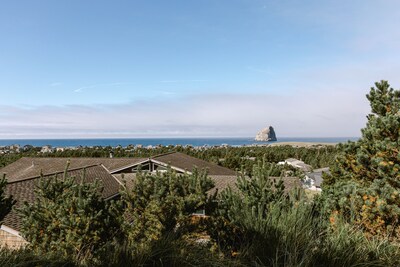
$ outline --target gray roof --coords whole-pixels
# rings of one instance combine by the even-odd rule
[[[295,162],[299,162],[300,160],[293,158],[289,158],[285,160],[285,161],[289,163],[290,161],[290,163]]]
[[[127,188],[132,188],[134,185],[134,181],[136,177],[136,173],[122,173],[120,174],[113,174],[113,175],[121,184],[126,185]]]
[[[313,172],[308,173],[307,176],[314,180],[314,185],[317,187],[321,187],[322,181],[323,183],[323,177],[322,179],[323,173],[330,173],[329,168],[330,167],[325,167],[327,168],[322,168],[313,170]]]
[[[312,166],[307,164],[300,160],[293,158],[289,158],[285,160],[286,163],[292,165],[292,166],[300,169],[306,172],[312,170]]]
[[[213,181],[215,186],[207,192],[210,195],[216,194],[215,193],[217,190],[219,194],[221,192],[225,189],[229,187],[234,189],[235,188],[236,188],[237,177],[236,175],[232,176],[220,175],[210,175],[210,177]]]

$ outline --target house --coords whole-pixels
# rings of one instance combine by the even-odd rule
[[[312,166],[309,165],[300,160],[293,158],[289,158],[285,160],[277,163],[277,164],[282,165],[287,164],[299,169],[300,169],[305,172],[310,172],[312,170]]]
[[[306,173],[305,182],[306,187],[307,185],[307,189],[315,191],[321,191],[321,185],[323,181],[323,173],[324,173],[330,174],[329,167],[328,167],[325,168],[315,169],[311,172]]]
[[[174,152],[147,158],[53,158],[39,157],[35,158],[25,157],[0,169],[0,175],[6,174],[8,182],[5,192],[7,196],[12,195],[16,202],[14,208],[20,207],[23,202],[35,202],[34,185],[40,179],[42,174],[43,179],[50,179],[63,174],[69,161],[69,167],[67,173],[72,176],[81,177],[85,171],[85,182],[91,182],[98,180],[104,188],[102,192],[102,197],[106,199],[112,199],[120,194],[120,187],[123,185],[122,176],[128,180],[126,184],[134,182],[135,174],[140,167],[143,172],[159,172],[166,171],[169,166],[178,173],[191,173],[194,168],[203,169],[207,169],[209,176],[215,182],[215,187],[208,192],[210,194],[220,191],[229,186],[233,186],[236,181],[236,172],[218,165],[177,152]],[[21,218],[14,209],[5,218],[0,229],[0,246],[6,246],[17,248],[24,246],[27,242],[20,236],[21,224]]]
[[[323,181],[323,173],[329,173],[329,167],[324,168],[316,169],[313,170],[311,166],[307,164],[306,165],[303,161],[292,158],[289,158],[284,161],[280,162],[277,163],[280,164],[287,164],[300,169],[305,173],[305,177],[303,181],[303,187],[310,190],[315,191],[321,191],[321,185]]]
[[[20,153],[21,149],[20,145],[16,144],[9,146],[9,149],[13,151],[18,153],[19,151]]]
[[[55,150],[52,146],[48,145],[44,146],[41,148],[40,154],[41,153],[51,153],[55,151]]]

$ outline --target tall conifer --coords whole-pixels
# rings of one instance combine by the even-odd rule
[[[387,81],[376,82],[367,97],[371,106],[371,114],[367,115],[368,120],[366,126],[362,131],[362,137],[356,142],[350,142],[339,147],[340,152],[336,159],[335,165],[330,176],[325,177],[324,184],[324,196],[331,211],[337,210],[363,227],[370,234],[394,235],[400,237],[400,153],[400,91],[392,89]]]

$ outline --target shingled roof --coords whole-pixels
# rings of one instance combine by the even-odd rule
[[[0,175],[5,173],[9,182],[19,181],[25,179],[39,176],[41,172],[45,175],[53,174],[57,172],[62,172],[64,171],[68,161],[70,162],[69,169],[74,169],[103,164],[111,173],[119,169],[133,165],[145,160],[145,158],[55,158],[25,157],[0,169]]]
[[[233,189],[237,188],[236,187],[237,177],[237,175],[232,176],[220,175],[210,175],[210,177],[213,181],[214,183],[214,187],[207,192],[210,196],[211,195],[215,194],[216,191],[218,191],[218,193],[222,192],[223,190],[228,188],[229,187]]]
[[[63,173],[55,173],[55,174],[44,176],[43,178],[37,177],[27,179],[8,183],[5,192],[7,196],[12,195],[14,200],[16,200],[16,204],[14,205],[13,209],[4,219],[3,224],[15,230],[20,231],[21,227],[21,219],[19,215],[14,209],[22,206],[24,202],[33,203],[36,198],[34,190],[35,186],[38,182],[39,179],[54,179],[57,177],[62,177]],[[85,173],[84,182],[90,183],[98,180],[103,188],[101,193],[102,197],[106,199],[111,198],[119,193],[120,184],[103,166],[97,165],[68,171],[67,175],[76,177],[78,183],[81,181],[84,171]]]
[[[274,180],[275,182],[279,182],[277,181],[282,180],[285,188],[284,191],[287,193],[291,191],[292,189],[297,188],[302,188],[302,184],[299,178],[297,177],[269,177],[269,179]]]
[[[216,164],[205,161],[179,152],[172,152],[174,153],[165,154],[153,157],[152,159],[155,161],[161,162],[186,171],[192,171],[195,166],[199,169],[207,169],[209,175],[228,175],[235,176],[236,172],[230,169],[220,166]]]

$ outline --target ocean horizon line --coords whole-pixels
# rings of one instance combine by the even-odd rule
[[[193,138],[189,137],[185,138],[181,137],[177,138],[156,138],[152,137],[150,138],[98,138],[52,139],[0,139],[0,146],[21,145],[19,146],[30,145],[37,147],[48,145],[55,147],[69,147],[84,146],[88,147],[97,146],[126,146],[131,145],[154,146],[184,145],[197,146],[219,146],[223,145],[238,146],[245,146],[290,142],[323,143],[339,143],[358,140],[360,137],[281,137],[276,141],[255,141],[253,137],[207,137]]]
[[[60,138],[53,137],[45,138],[39,137],[41,138],[0,138],[0,141],[17,140],[106,140],[113,139],[124,140],[147,139],[255,139],[255,137],[249,136],[201,136],[187,137],[183,137],[177,136],[179,137],[76,137],[68,138],[64,137]],[[317,139],[346,138],[360,138],[360,136],[283,136],[276,139],[290,139],[290,138],[297,139],[301,138],[308,139],[313,139],[313,138]]]

